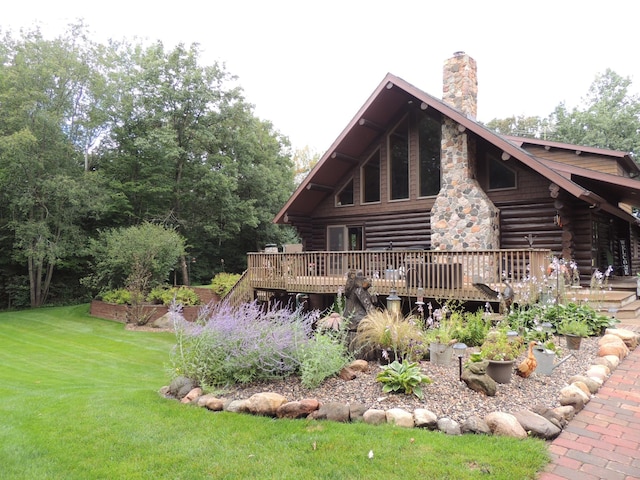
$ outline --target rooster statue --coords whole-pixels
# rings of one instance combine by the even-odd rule
[[[537,366],[537,361],[535,357],[533,351],[533,347],[538,343],[534,341],[530,341],[527,356],[520,364],[517,368],[516,373],[520,376],[524,378],[528,378],[535,370]]]
[[[504,303],[505,310],[509,310],[514,298],[514,291],[510,284],[503,280],[505,287],[502,292],[495,290],[488,285],[484,283],[474,282],[473,285],[474,287],[482,292],[490,298],[498,300]]]

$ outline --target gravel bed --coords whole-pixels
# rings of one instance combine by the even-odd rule
[[[529,378],[522,378],[514,373],[510,384],[497,384],[497,394],[492,398],[468,388],[465,383],[459,380],[459,369],[457,358],[448,366],[435,365],[427,361],[421,362],[422,371],[431,378],[432,384],[423,386],[424,396],[422,400],[412,395],[394,393],[383,394],[381,384],[374,380],[381,367],[377,362],[369,362],[369,373],[358,373],[356,379],[348,381],[333,377],[326,380],[316,389],[305,389],[297,377],[268,382],[239,385],[217,392],[219,396],[229,400],[245,399],[256,393],[273,392],[282,394],[289,402],[306,398],[316,398],[322,403],[330,402],[361,403],[370,408],[386,410],[397,407],[412,411],[417,408],[425,408],[436,414],[438,418],[447,417],[460,422],[474,414],[482,417],[495,410],[509,413],[539,405],[551,408],[558,406],[559,393],[573,375],[585,373],[597,355],[599,337],[583,338],[580,350],[567,350],[564,346],[564,339],[556,338],[555,344],[560,345],[562,350],[556,362],[572,353],[574,355],[555,368],[551,376],[534,373]],[[526,352],[515,364],[525,358]]]

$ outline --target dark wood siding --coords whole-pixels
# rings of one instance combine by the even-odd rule
[[[539,157],[580,167],[595,170],[600,172],[618,175],[622,175],[622,169],[617,160],[614,158],[584,153],[578,155],[575,151],[560,149],[556,149],[552,148],[548,150],[540,146],[526,146],[525,150],[532,154]]]

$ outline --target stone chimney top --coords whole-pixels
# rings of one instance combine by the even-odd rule
[[[449,105],[459,110],[468,117],[475,119],[477,115],[477,68],[476,61],[463,51],[458,51],[453,54],[453,57],[445,61],[443,72],[443,101]]]

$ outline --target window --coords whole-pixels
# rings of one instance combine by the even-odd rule
[[[353,179],[351,179],[340,192],[336,195],[336,202],[338,206],[350,205],[354,205],[354,186]]]
[[[516,173],[501,161],[490,155],[488,164],[489,174],[489,190],[516,188]]]
[[[440,122],[427,115],[422,115],[418,122],[419,154],[419,196],[436,196],[440,190],[441,182],[440,164],[441,146],[441,126]]]
[[[362,191],[362,202],[365,203],[380,202],[380,150],[377,150],[362,167],[361,177]]]
[[[389,153],[390,175],[390,200],[405,199],[409,197],[409,129],[408,116],[389,134]]]

